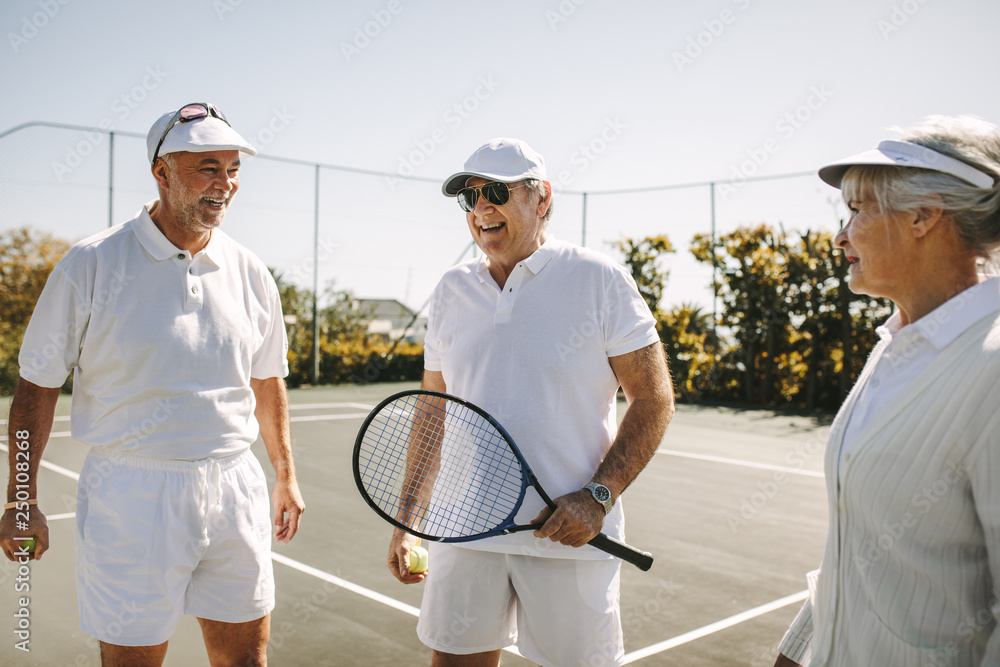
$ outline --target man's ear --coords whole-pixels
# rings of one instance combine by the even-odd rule
[[[552,187],[550,182],[546,181],[542,181],[546,194],[544,198],[540,198],[537,210],[538,217],[544,217],[552,201]]]
[[[169,189],[169,178],[168,180],[169,167],[165,160],[158,158],[155,163],[151,165],[151,172],[160,189]]]
[[[944,204],[939,195],[933,195],[934,202],[930,205],[921,208],[917,211],[915,220],[912,223],[912,232],[915,238],[921,238],[926,236],[935,226],[941,222],[944,217],[943,207],[937,204]]]

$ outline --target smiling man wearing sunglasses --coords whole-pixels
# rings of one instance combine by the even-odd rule
[[[90,448],[79,477],[76,514],[77,586],[82,629],[99,640],[103,665],[160,665],[182,613],[199,617],[211,665],[265,665],[270,614],[275,602],[270,554],[272,515],[276,540],[286,543],[295,535],[304,506],[296,481],[290,441],[285,387],[287,343],[277,287],[265,264],[219,229],[239,185],[240,155],[257,153],[212,104],[193,103],[159,117],[147,135],[147,155],[160,194],[127,222],[77,243],[53,270],[36,305],[20,351],[20,378],[10,412],[11,437],[28,442],[29,533],[37,538],[36,559],[50,546],[45,518],[37,505],[37,470],[50,431],[61,384],[73,372],[72,434]],[[249,448],[260,433],[277,474],[271,515],[263,470]],[[24,531],[15,529],[10,510],[0,522],[0,544],[8,558]]]
[[[619,562],[586,543],[601,531],[623,541],[624,516],[618,498],[654,454],[673,413],[673,393],[654,319],[627,271],[604,255],[554,239],[545,229],[552,212],[552,191],[542,157],[518,139],[495,139],[480,147],[443,186],[444,195],[457,198],[470,231],[483,256],[451,268],[440,281],[432,300],[425,346],[424,389],[447,392],[481,406],[506,427],[558,507],[553,513],[531,490],[514,522],[539,524],[538,530],[455,544],[431,543],[428,572],[411,575],[408,560],[416,539],[398,530],[392,536],[387,565],[394,576],[405,584],[426,581],[417,632],[421,640],[435,651],[433,666],[496,666],[503,648],[516,643],[522,655],[541,665],[616,665],[624,655],[619,604]],[[622,387],[630,405],[616,430],[616,392]]]

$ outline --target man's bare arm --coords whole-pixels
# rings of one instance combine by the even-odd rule
[[[409,584],[421,582],[427,576],[427,572],[415,574],[409,572],[409,555],[412,548],[417,543],[417,538],[398,528],[395,528],[390,543],[389,552],[387,558],[387,566],[390,571],[399,581]],[[421,389],[446,393],[447,387],[441,372],[433,371],[424,371],[422,380]]]
[[[614,500],[627,488],[655,454],[675,411],[673,390],[662,345],[658,343],[628,354],[610,358],[610,362],[629,403],[613,444],[592,480],[608,487]]]
[[[627,488],[655,454],[674,412],[674,396],[662,344],[656,343],[634,352],[610,358],[609,361],[629,402],[614,441],[591,481],[602,484],[610,490],[613,502]],[[603,523],[604,511],[587,490],[581,490],[555,499],[558,510],[544,509],[533,522],[545,524],[534,533],[537,537],[544,537],[575,547],[582,546],[599,533]]]
[[[37,479],[41,459],[51,433],[55,409],[61,388],[41,387],[21,378],[18,383],[8,416],[9,477],[5,502],[38,498]],[[20,548],[22,542],[12,539],[16,537],[34,536],[36,540],[34,558],[38,560],[49,547],[49,539],[46,518],[37,505],[27,507],[27,529],[17,527],[19,517],[23,522],[22,507],[5,510],[0,521],[0,547],[9,560],[15,560],[14,552]]]
[[[298,487],[292,450],[288,411],[287,392],[283,378],[274,377],[261,380],[252,378],[250,384],[256,398],[255,416],[260,426],[260,432],[276,475],[276,482],[272,494],[276,540],[285,544],[293,538],[299,527],[300,518],[305,506]]]

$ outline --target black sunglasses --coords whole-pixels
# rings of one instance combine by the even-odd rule
[[[506,204],[510,198],[510,190],[527,186],[524,184],[512,187],[505,183],[499,182],[489,182],[479,186],[461,188],[457,194],[458,205],[466,212],[474,211],[481,192],[487,201],[497,207]]]
[[[153,156],[151,164],[155,164],[158,157],[159,151],[168,133],[174,125],[207,117],[210,115],[221,120],[231,127],[228,121],[220,110],[210,103],[190,103],[178,110],[171,119],[164,130],[160,138]]]

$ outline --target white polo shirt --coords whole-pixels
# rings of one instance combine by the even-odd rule
[[[437,286],[431,304],[425,347],[425,369],[442,372],[448,392],[482,407],[509,432],[549,496],[553,498],[578,490],[590,480],[611,445],[617,430],[615,400],[619,383],[607,360],[659,342],[654,319],[627,271],[604,255],[550,238],[537,251],[516,266],[501,292],[482,258],[465,262],[449,270]],[[538,539],[530,531],[460,544],[469,548],[541,556],[595,559],[609,557],[593,547],[574,548]],[[545,505],[531,488],[515,520],[518,524],[529,523]],[[620,501],[604,521],[604,533],[623,539],[624,515]]]
[[[229,456],[250,447],[259,432],[250,380],[288,375],[286,337],[277,287],[263,262],[219,229],[213,230],[209,244],[194,256],[175,247],[157,228],[147,212],[156,202],[149,202],[132,220],[77,243],[52,271],[32,315],[19,353],[20,376],[42,387],[59,387],[71,371],[75,373],[71,418],[73,437],[91,446],[159,459],[190,460]]]

